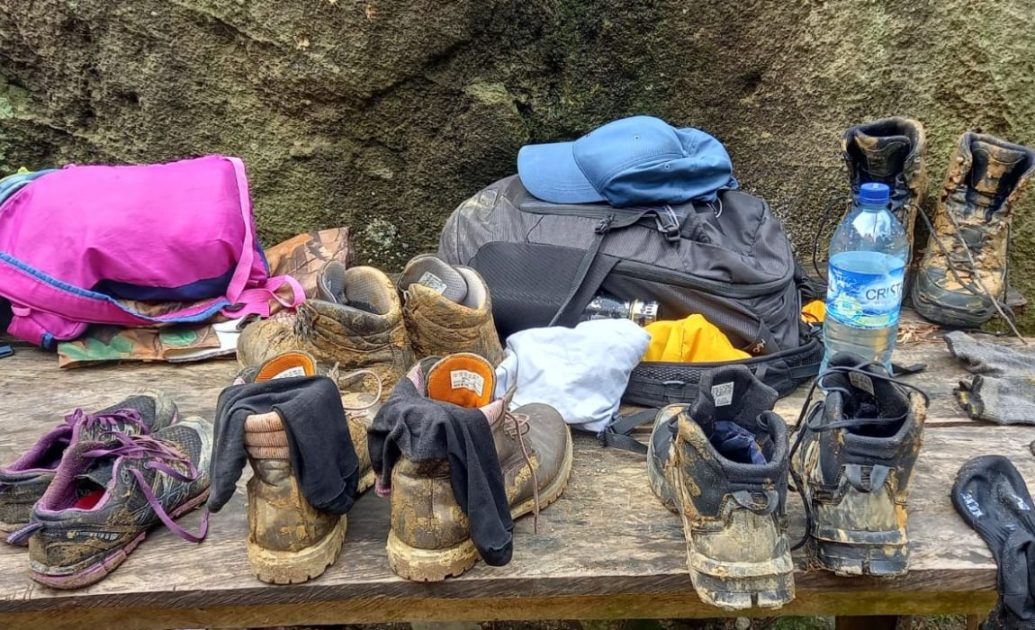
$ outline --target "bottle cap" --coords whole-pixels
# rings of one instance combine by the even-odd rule
[[[865,183],[860,186],[859,200],[860,204],[869,205],[883,205],[888,203],[890,198],[890,189],[888,185],[881,183]]]

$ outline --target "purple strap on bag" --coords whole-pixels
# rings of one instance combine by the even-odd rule
[[[31,181],[0,204],[0,295],[11,301],[13,316],[8,333],[47,348],[53,341],[77,338],[90,323],[137,326],[204,321],[221,312],[233,317],[269,315],[269,301],[274,298],[290,309],[305,300],[301,286],[290,276],[271,277],[257,240],[245,169],[239,158],[208,156],[165,164],[130,166],[69,166]],[[291,300],[275,294],[285,284],[292,289]]]

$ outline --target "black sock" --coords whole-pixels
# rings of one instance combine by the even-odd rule
[[[952,501],[960,516],[978,532],[992,552],[998,567],[997,579],[1001,605],[1005,613],[1016,621],[1035,621],[1035,521],[1032,517],[1033,502],[1023,479],[1009,460],[1001,456],[991,455],[971,459],[961,467],[952,490]]]

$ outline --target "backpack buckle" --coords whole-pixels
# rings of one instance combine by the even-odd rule
[[[671,243],[678,243],[681,237],[680,232],[679,221],[671,207],[666,205],[663,211],[659,211],[655,212],[655,221],[658,230],[663,233],[667,241]]]

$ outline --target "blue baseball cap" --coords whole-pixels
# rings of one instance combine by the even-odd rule
[[[607,202],[616,207],[686,202],[693,199],[708,201],[715,200],[718,189],[739,187],[732,173],[732,163],[724,146],[713,136],[694,128],[678,129],[657,118],[646,116],[633,116],[608,123],[575,141],[523,146],[518,155],[518,173],[525,188],[537,198],[554,203],[582,203]]]

